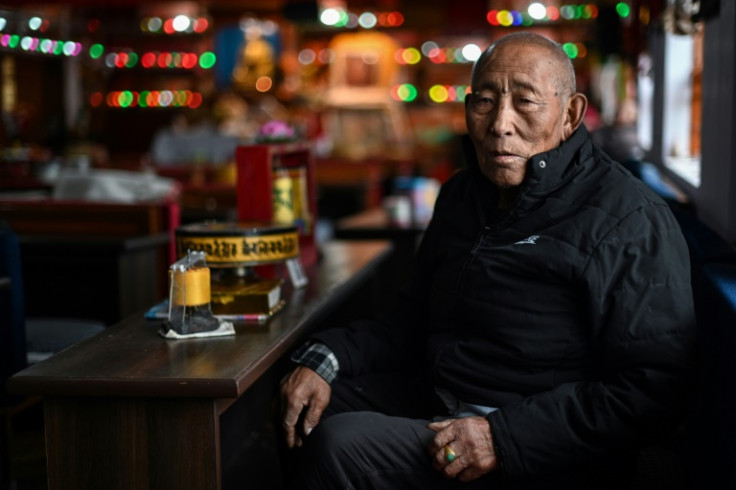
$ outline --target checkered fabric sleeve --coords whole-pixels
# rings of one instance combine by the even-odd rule
[[[339,368],[339,362],[333,353],[326,345],[318,343],[305,344],[292,354],[291,360],[297,363],[305,366],[313,370],[329,383],[332,383],[337,376]]]

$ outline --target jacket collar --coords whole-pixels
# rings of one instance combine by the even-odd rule
[[[587,160],[586,156],[592,154],[592,149],[589,134],[585,126],[581,125],[569,138],[554,149],[532,156],[527,163],[528,167],[524,182],[521,185],[520,191],[511,209],[511,214],[517,214],[533,205],[540,197],[561,186],[576,174],[576,170]],[[488,203],[488,201],[495,202],[498,190],[481,174],[474,147],[467,133],[463,138],[463,143],[468,169],[471,174],[482,201]]]
[[[523,186],[536,189],[540,188],[547,189],[554,188],[566,180],[570,174],[574,172],[576,166],[581,163],[580,152],[589,140],[589,134],[585,126],[581,125],[570,137],[556,148],[533,156],[529,159],[527,172]],[[590,149],[585,153],[590,153]]]

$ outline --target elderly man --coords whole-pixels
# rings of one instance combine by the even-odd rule
[[[466,118],[470,141],[467,168],[453,176],[443,187],[417,255],[415,276],[392,314],[382,321],[361,322],[316,333],[292,358],[299,365],[282,381],[283,421],[288,446],[295,446],[298,488],[628,488],[637,448],[676,426],[683,412],[690,375],[694,320],[687,248],[665,203],[593,144],[582,122],[587,100],[576,91],[573,64],[555,42],[531,33],[515,33],[502,38],[485,50],[472,71],[472,92],[466,99]]]

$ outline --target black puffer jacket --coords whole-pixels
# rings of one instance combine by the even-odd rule
[[[591,143],[587,130],[582,126],[558,148],[530,158],[527,176],[511,209],[506,214],[494,209],[496,189],[481,175],[474,158],[444,185],[418,253],[416,277],[395,318],[382,326],[371,324],[320,333],[318,337],[338,355],[341,376],[358,374],[373,369],[392,369],[420,352],[433,371],[436,385],[449,389],[462,401],[501,408],[488,416],[504,470],[509,476],[546,474],[626,452],[650,434],[675,422],[683,405],[692,368],[691,358],[694,323],[688,252],[677,223],[664,202]]]

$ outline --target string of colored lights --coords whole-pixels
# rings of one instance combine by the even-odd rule
[[[193,69],[198,66],[203,69],[210,69],[216,64],[216,55],[209,51],[199,54],[188,52],[166,52],[150,51],[140,55],[130,49],[122,52],[111,52],[106,55],[104,59],[105,65],[111,68],[133,68],[137,66],[140,60],[140,66],[147,69],[153,68],[170,69]],[[104,53],[104,47],[100,44],[93,44],[89,50],[89,56],[93,59],[100,59]]]
[[[540,2],[532,2],[526,11],[515,10],[495,9],[488,11],[486,17],[489,24],[495,27],[530,26],[539,23],[549,23],[561,21],[583,21],[597,19],[599,12],[598,7],[594,3],[555,5],[546,5]],[[339,8],[325,8],[320,15],[320,20],[324,25],[337,28],[358,28],[371,29],[377,27],[400,27],[404,22],[404,17],[402,13],[397,11],[376,13],[370,12],[364,12],[359,15],[338,7]],[[615,9],[620,17],[627,18],[632,13],[628,2],[621,1],[616,4]]]
[[[41,54],[54,55],[56,56],[63,55],[70,57],[76,57],[82,52],[83,48],[80,42],[58,40],[28,36],[23,36],[5,33],[0,36],[0,47],[11,49],[19,49],[26,52],[36,52]]]
[[[98,91],[91,94],[89,100],[91,107],[99,107],[104,104],[111,108],[125,109],[138,107],[143,108],[166,108],[170,107],[195,109],[201,105],[203,101],[203,96],[200,92],[185,90],[158,90],[130,91],[110,91],[106,95]]]
[[[163,19],[159,17],[147,17],[141,20],[140,27],[142,32],[157,34],[164,34],[171,35],[184,33],[189,34],[195,33],[200,34],[205,32],[208,28],[210,23],[207,18],[201,17],[194,18],[184,15],[178,15],[171,18]]]
[[[583,21],[597,19],[599,12],[598,7],[594,4],[566,4],[559,7],[552,5],[545,5],[539,1],[530,4],[526,11],[510,10],[499,10],[493,9],[488,12],[486,18],[489,24],[495,27],[529,26],[539,23],[548,23],[562,21]],[[627,2],[620,1],[614,6],[619,17],[626,18],[630,16],[631,10]]]
[[[459,102],[463,102],[467,93],[471,90],[468,85],[452,85],[434,84],[425,92],[425,98],[436,103]],[[415,85],[410,83],[396,84],[391,88],[390,92],[393,99],[400,102],[411,102],[417,99],[419,92]]]
[[[173,52],[148,52],[140,56],[131,50],[107,53],[103,61],[108,68],[132,68],[138,65],[138,60],[143,68],[194,69],[198,67],[207,70],[213,68],[216,62],[216,55],[208,50],[200,54]],[[31,53],[50,55],[78,56],[85,50],[81,42],[59,40],[36,36],[1,32],[10,24],[4,16],[0,15],[0,48],[15,49]],[[205,32],[209,27],[209,21],[203,17],[194,18],[182,15],[166,19],[155,17],[142,19],[141,28],[149,32],[155,33],[160,31],[167,34],[188,34]],[[50,24],[49,20],[34,16],[27,21],[11,23],[17,27],[43,32],[47,31]],[[91,59],[96,60],[101,59],[106,50],[102,44],[96,43],[90,46],[88,54]],[[90,31],[98,30],[99,21],[89,21],[88,26]]]
[[[337,28],[354,28],[361,27],[365,29],[371,29],[377,27],[389,28],[400,27],[405,21],[404,15],[400,11],[378,12],[376,13],[368,11],[358,14],[347,11],[342,8],[327,8],[322,11],[320,15],[320,20],[324,25]]]
[[[105,65],[110,68],[133,68],[138,66],[138,61],[143,68],[178,69],[194,69],[198,67],[207,70],[212,69],[216,62],[216,56],[213,52],[207,51],[200,54],[188,52],[147,52],[140,56],[132,51],[116,52],[107,53],[104,59]],[[75,57],[80,55],[83,51],[83,46],[80,42],[59,40],[5,33],[0,35],[0,46],[9,49],[18,49],[25,52],[49,55]],[[105,49],[101,44],[97,43],[90,46],[88,53],[91,59],[96,60],[101,58],[104,53]]]

